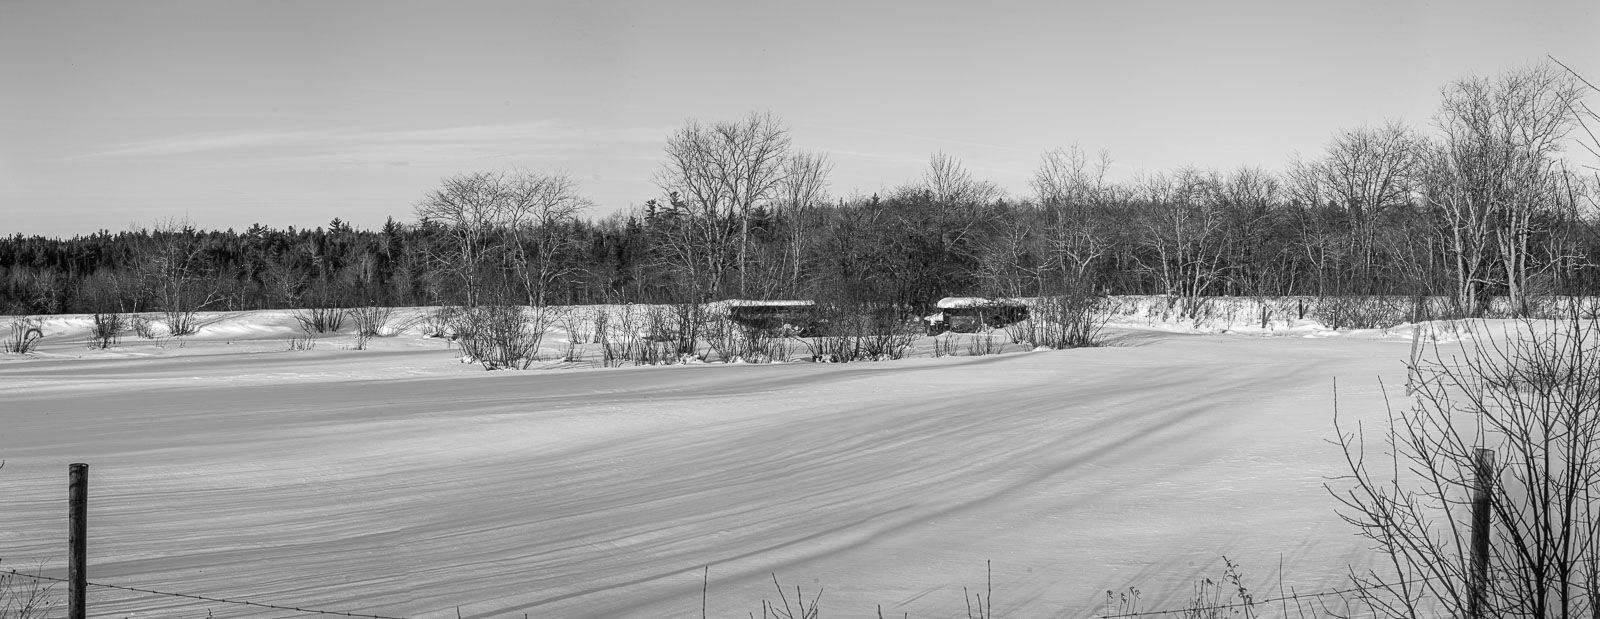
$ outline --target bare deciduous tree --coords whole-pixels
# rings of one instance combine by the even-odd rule
[[[485,269],[496,265],[510,269],[525,283],[529,305],[543,305],[549,285],[565,273],[556,263],[556,257],[573,242],[563,228],[591,203],[577,192],[576,183],[565,174],[517,170],[470,172],[445,179],[442,187],[428,194],[415,208],[418,218],[438,224],[448,240],[443,251],[431,258],[462,281],[467,306],[475,307],[484,301]]]
[[[1227,174],[1213,172],[1207,175],[1202,183],[1206,201],[1221,211],[1223,221],[1221,235],[1227,262],[1234,267],[1227,275],[1234,294],[1245,293],[1260,298],[1270,293],[1270,288],[1275,282],[1271,272],[1276,270],[1284,256],[1272,253],[1272,244],[1264,242],[1273,235],[1272,224],[1274,213],[1282,202],[1282,185],[1276,176],[1258,167],[1240,167]]]
[[[1108,189],[1105,178],[1112,162],[1109,150],[1101,150],[1092,161],[1080,145],[1074,144],[1067,147],[1053,149],[1045,152],[1030,184],[1040,204],[1089,204],[1101,201]]]
[[[1422,167],[1421,138],[1405,125],[1396,120],[1375,127],[1363,126],[1336,134],[1318,160],[1292,162],[1290,175],[1296,197],[1310,204],[1332,203],[1347,210],[1355,227],[1365,228],[1386,210],[1407,205],[1413,201]]]
[[[721,292],[729,269],[738,271],[737,289],[742,295],[746,284],[743,269],[747,255],[751,209],[776,196],[783,176],[791,142],[787,129],[772,114],[752,113],[742,120],[705,124],[691,119],[669,137],[665,149],[667,159],[654,182],[673,199],[672,207],[683,214],[668,231],[665,248],[675,266],[683,270],[696,287],[698,295],[707,298]]]
[[[1336,291],[1346,293],[1369,293],[1380,263],[1378,238],[1383,228],[1377,223],[1387,214],[1414,203],[1423,175],[1425,147],[1422,138],[1402,123],[1392,121],[1376,127],[1366,126],[1337,133],[1320,158],[1310,161],[1293,160],[1288,171],[1289,188],[1294,198],[1311,207],[1330,205],[1343,210],[1347,217],[1343,238],[1323,238],[1344,265],[1352,281],[1339,283],[1355,287]]]
[[[1106,183],[1105,176],[1111,164],[1110,151],[1101,150],[1092,162],[1080,146],[1074,144],[1064,149],[1058,148],[1045,153],[1031,183],[1040,205],[1047,212],[1048,222],[1044,235],[1050,250],[1048,255],[1059,276],[1082,282],[1095,262],[1104,258],[1110,251],[1111,245],[1102,212],[1112,198],[1113,188]]]
[[[483,292],[483,267],[503,249],[494,241],[495,229],[504,222],[501,213],[504,173],[481,171],[455,175],[444,180],[441,188],[429,193],[414,209],[420,220],[437,224],[448,240],[438,254],[430,256],[431,260],[461,280],[466,305],[471,308],[479,305]]]
[[[1211,293],[1214,286],[1224,279],[1228,266],[1222,259],[1226,249],[1222,212],[1206,195],[1206,174],[1196,169],[1183,169],[1172,175],[1159,174],[1147,177],[1139,184],[1140,194],[1136,233],[1137,243],[1144,251],[1135,257],[1141,269],[1159,281],[1166,295],[1183,299],[1194,299]]]
[[[513,262],[520,272],[532,306],[546,306],[549,290],[557,281],[571,273],[572,269],[560,263],[559,257],[572,249],[579,240],[570,233],[579,213],[591,208],[592,202],[578,193],[576,182],[565,174],[535,174],[522,172],[511,176],[504,217],[512,240]]]
[[[1444,100],[1436,120],[1442,135],[1429,170],[1429,199],[1445,213],[1450,230],[1450,247],[1455,263],[1458,302],[1470,313],[1480,309],[1482,293],[1498,260],[1499,282],[1504,284],[1512,307],[1522,312],[1526,307],[1525,295],[1530,276],[1543,266],[1535,264],[1534,239],[1546,215],[1560,207],[1562,170],[1557,166],[1564,139],[1577,126],[1574,103],[1581,93],[1576,79],[1551,65],[1537,65],[1503,74],[1494,79],[1475,77],[1460,79],[1443,89]]]
[[[1054,265],[1040,257],[1050,249],[1027,213],[1014,213],[1001,219],[979,245],[977,276],[982,281],[985,294],[1007,297],[1019,297],[1043,294]]]
[[[931,155],[929,167],[923,177],[923,188],[931,193],[932,199],[937,203],[945,205],[986,205],[1003,197],[1004,193],[999,187],[991,182],[973,179],[960,160],[941,152]]]
[[[199,329],[196,313],[221,301],[223,297],[212,262],[204,258],[205,244],[191,222],[184,220],[174,220],[157,224],[152,234],[154,245],[145,249],[145,256],[140,262],[144,284],[160,306],[170,335],[181,336],[193,334]]]
[[[803,260],[809,237],[810,211],[827,200],[828,175],[832,172],[832,164],[822,152],[796,151],[786,159],[779,186],[780,207],[788,237],[789,250],[784,258],[789,262],[787,274],[791,290],[798,290],[801,281]]]

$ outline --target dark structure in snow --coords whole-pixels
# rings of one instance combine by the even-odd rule
[[[816,323],[816,304],[809,300],[729,300],[723,302],[730,320],[746,328],[771,332],[787,332],[806,333],[814,330]]]
[[[1027,319],[1030,315],[1027,306],[1020,301],[1012,299],[993,299],[977,297],[949,297],[941,299],[936,305],[940,311],[924,318],[929,336],[951,331],[967,333],[978,331],[983,327],[1002,328]]]

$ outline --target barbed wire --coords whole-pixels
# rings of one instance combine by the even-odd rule
[[[1264,604],[1282,601],[1297,600],[1304,598],[1314,598],[1356,592],[1362,588],[1351,588],[1353,589],[1333,590],[1317,593],[1300,594],[1257,600],[1220,605],[1205,605],[1163,610],[1147,611],[1101,615],[1102,619],[1112,619],[1160,615],[1189,612],[1199,609],[1210,610],[1214,609],[1219,610]]]
[[[1357,593],[1373,587],[1354,587],[1313,593],[1298,593],[1272,598],[1254,599],[1226,604],[1207,604],[1168,609],[1099,615],[1100,619],[1122,619],[1190,612],[1198,609],[1211,610],[1223,610],[1281,602]],[[156,595],[191,599],[218,603],[240,605],[304,613],[372,619],[405,619],[397,617],[286,606],[241,600],[235,600],[92,582],[86,582],[90,586]],[[1417,584],[1432,580],[1449,579],[1457,577],[1452,575],[1437,575],[1408,580],[1403,579],[1390,583],[1377,583],[1378,587],[1406,584]],[[67,583],[69,579],[27,573],[11,569],[0,571],[0,573],[40,580]],[[1510,570],[1494,567],[1493,572],[1502,573]]]
[[[1308,599],[1366,591],[1400,585],[1418,584],[1434,580],[1451,580],[1462,576],[1445,574],[1411,579],[1401,579],[1391,582],[1377,582],[1370,586],[1359,586],[1347,589],[1337,589],[1314,593],[1299,593],[1273,598],[1255,599],[1227,604],[1214,605],[1206,604],[1171,609],[1099,615],[1100,619],[1114,619],[1182,613],[1198,610],[1220,610],[1267,604],[1284,601],[1297,601],[1303,598]],[[1496,567],[1488,571],[1500,574],[1518,571],[1510,568]]]
[[[342,611],[334,611],[285,606],[240,600],[233,600],[181,593],[166,592],[140,588],[92,582],[86,582],[90,586],[164,596],[185,598],[225,604],[242,605],[312,614],[330,615],[374,619],[404,619],[399,617],[391,617],[372,614],[360,614]],[[67,579],[26,573],[13,570],[0,570],[0,574],[9,574],[29,578],[58,582],[71,582]]]

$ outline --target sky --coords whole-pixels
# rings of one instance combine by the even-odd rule
[[[712,123],[767,111],[782,120],[796,147],[823,152],[832,161],[832,196],[878,193],[920,178],[932,154],[942,152],[1021,199],[1044,151],[1074,144],[1111,153],[1113,180],[1185,166],[1282,170],[1295,155],[1315,156],[1337,130],[1394,120],[1427,127],[1444,85],[1463,76],[1490,76],[1553,56],[1595,81],[1600,75],[1600,3],[1584,0],[1511,3],[1382,1],[876,2],[301,2],[57,2],[0,0],[0,234],[71,236],[186,219],[201,228],[316,227],[337,218],[368,228],[414,219],[415,204],[452,174],[513,168],[571,174],[600,217],[661,195],[653,181],[668,134],[691,118]]]

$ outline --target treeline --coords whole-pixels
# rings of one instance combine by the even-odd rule
[[[1285,171],[1179,169],[1115,183],[1105,180],[1110,155],[1091,156],[1076,146],[1047,152],[1034,172],[1031,195],[1011,198],[943,153],[934,155],[923,177],[878,195],[828,198],[826,156],[792,149],[787,128],[769,114],[709,124],[691,121],[669,136],[657,181],[663,196],[634,209],[592,219],[574,181],[564,175],[522,170],[469,173],[447,179],[414,206],[414,220],[361,231],[335,219],[325,228],[204,231],[180,224],[62,239],[16,236],[0,239],[0,313],[25,314],[354,306],[645,303],[686,303],[728,298],[799,298],[923,309],[944,295],[1031,296],[1076,293],[1261,296],[1418,295],[1450,297],[1464,315],[1481,312],[1490,296],[1508,296],[1516,308],[1534,296],[1600,294],[1600,227],[1592,168],[1578,162],[1571,136],[1587,137],[1580,79],[1548,64],[1486,78],[1467,78],[1445,87],[1440,111],[1428,132],[1394,123],[1340,132],[1316,157],[1289,162]]]

